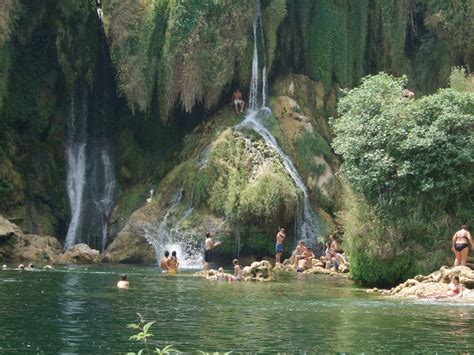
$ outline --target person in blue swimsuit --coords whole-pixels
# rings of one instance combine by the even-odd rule
[[[275,254],[275,264],[280,264],[281,262],[281,256],[283,249],[283,243],[286,236],[286,232],[284,228],[280,228],[280,230],[277,235],[276,237]]]

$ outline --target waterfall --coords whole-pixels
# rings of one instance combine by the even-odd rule
[[[85,86],[78,83],[73,91],[71,98],[70,111],[68,117],[68,137],[66,149],[67,171],[67,193],[69,201],[71,217],[65,241],[66,250],[78,243],[84,242],[93,248],[104,250],[107,242],[107,221],[114,204],[114,196],[116,183],[113,164],[105,137],[99,138],[88,136],[88,124],[89,108],[88,91]]]
[[[236,128],[240,130],[244,128],[250,129],[258,133],[270,147],[281,159],[285,170],[290,175],[296,186],[302,192],[302,203],[299,214],[298,207],[295,217],[295,228],[297,232],[297,239],[303,240],[309,245],[313,245],[317,240],[320,233],[319,228],[316,223],[316,217],[311,207],[308,192],[304,183],[292,161],[282,150],[279,146],[276,140],[266,127],[262,123],[261,119],[272,112],[266,107],[267,101],[267,95],[266,64],[265,51],[263,51],[263,60],[261,102],[259,106],[259,94],[258,90],[259,84],[258,72],[259,70],[257,41],[258,43],[257,28],[260,25],[263,43],[263,33],[261,21],[261,15],[260,2],[257,0],[256,16],[253,23],[254,49],[252,64],[252,74],[250,86],[249,103],[249,108],[244,119]]]
[[[85,178],[86,168],[86,150],[87,142],[86,138],[88,105],[87,100],[87,89],[78,87],[71,93],[71,98],[70,111],[68,117],[68,137],[66,149],[67,167],[67,181],[66,186],[70,206],[71,218],[65,241],[65,249],[70,248],[75,244],[81,232],[82,216],[82,210],[86,180]]]
[[[193,235],[189,232],[182,230],[182,223],[191,215],[194,210],[194,198],[196,183],[207,165],[211,146],[209,145],[200,153],[196,159],[198,167],[198,178],[194,179],[189,202],[184,209],[183,204],[185,190],[183,185],[171,199],[170,204],[165,215],[160,222],[158,226],[147,225],[143,227],[146,239],[151,243],[155,250],[158,264],[163,256],[165,250],[170,252],[175,251],[180,262],[180,267],[190,269],[201,268],[203,264],[202,247],[201,247],[204,236],[198,235]]]

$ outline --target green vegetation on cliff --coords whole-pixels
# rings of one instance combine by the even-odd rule
[[[408,100],[401,95],[406,82],[406,78],[395,78],[383,73],[376,76],[365,78],[360,86],[346,93],[339,103],[338,110],[340,117],[331,121],[335,136],[333,143],[335,151],[343,157],[341,172],[353,192],[346,193],[347,205],[342,220],[344,225],[346,245],[352,261],[351,271],[355,280],[370,284],[392,284],[416,273],[430,271],[442,263],[449,250],[449,237],[456,228],[469,220],[474,186],[474,146],[471,138],[474,126],[474,94],[470,92],[459,92],[452,89],[443,89],[432,95],[415,100]]]
[[[92,87],[98,49],[98,21],[96,17],[94,1],[41,2],[19,1],[5,1],[0,6],[0,13],[8,18],[0,17],[1,34],[0,46],[0,209],[6,216],[18,218],[23,229],[30,232],[46,234],[55,234],[64,227],[68,214],[65,190],[64,151],[66,116],[68,111],[69,95],[73,83],[78,79],[86,80]]]

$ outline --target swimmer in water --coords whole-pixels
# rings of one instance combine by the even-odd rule
[[[129,288],[129,282],[127,278],[127,275],[123,274],[121,274],[121,279],[119,280],[117,284],[117,288],[121,288],[121,289],[125,288]]]
[[[169,251],[165,251],[164,256],[161,260],[160,263],[160,267],[162,271],[162,273],[168,273],[169,268],[168,265],[169,255]]]
[[[171,256],[168,260],[167,263],[168,269],[168,273],[172,274],[176,274],[179,266],[179,261],[177,257],[176,251],[173,251]]]

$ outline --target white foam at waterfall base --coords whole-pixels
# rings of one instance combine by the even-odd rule
[[[158,227],[156,228],[149,226],[144,228],[146,238],[155,250],[157,264],[163,258],[165,251],[169,251],[170,255],[175,250],[180,263],[179,268],[190,269],[197,269],[202,268],[204,260],[202,248],[197,245],[191,238],[183,236],[178,238],[179,229],[169,229],[167,225],[167,220],[169,216],[169,213],[167,213]]]

